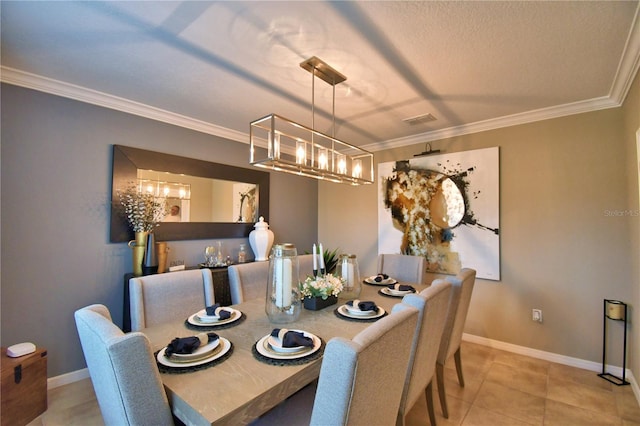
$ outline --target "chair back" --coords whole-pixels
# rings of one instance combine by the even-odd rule
[[[405,310],[412,307],[418,310],[418,324],[415,330],[409,365],[399,412],[400,417],[406,415],[417,401],[425,394],[425,390],[434,377],[436,361],[447,316],[447,311],[451,294],[451,284],[447,282],[441,282],[432,285],[418,294],[411,294],[404,296],[401,303],[394,306],[392,310],[393,313]]]
[[[364,425],[379,424],[390,425],[395,423],[406,375],[413,340],[410,336],[414,334],[418,319],[418,311],[412,307],[400,312],[393,313],[375,322],[359,333],[351,340],[340,338],[333,338],[326,345],[311,417],[311,425]]]
[[[227,270],[232,304],[237,304],[249,300],[265,297],[268,279],[269,261],[257,261],[248,263],[230,265]]]
[[[422,284],[424,279],[425,265],[425,257],[419,256],[396,254],[382,254],[378,255],[377,273],[384,273],[399,281]]]
[[[79,337],[103,419],[106,425],[173,425],[173,418],[148,338],[140,332],[124,333],[112,322],[110,313],[104,305],[91,305],[76,311],[74,315]]]
[[[211,271],[207,268],[193,270],[186,270],[131,278],[129,282],[131,322],[131,330],[135,331],[158,324],[184,317],[185,320],[189,315],[215,303],[215,298]]]
[[[259,261],[232,265],[228,267],[228,275],[230,290],[232,304],[238,304],[248,300],[265,297],[268,279],[269,261]],[[313,271],[312,258],[312,254],[297,256],[299,265],[299,280],[304,281],[307,276],[312,276]]]
[[[313,254],[307,254],[298,256],[299,266],[299,279],[301,283],[309,276],[313,276]]]
[[[475,283],[476,271],[468,268],[464,268],[454,277],[449,277],[445,280],[452,284],[452,294],[450,300],[445,327],[439,352],[437,362],[443,365],[448,358],[457,351],[460,346],[474,284]],[[433,285],[444,280],[434,280]]]

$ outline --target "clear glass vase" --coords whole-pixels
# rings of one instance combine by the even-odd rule
[[[348,299],[349,300],[358,298],[361,292],[361,286],[358,262],[355,254],[341,254],[336,267],[336,275],[343,278],[344,282],[343,291],[339,294],[340,298]]]
[[[290,323],[297,320],[301,311],[301,295],[299,287],[299,265],[297,255],[297,250],[293,244],[278,244],[273,246],[269,260],[269,273],[267,287],[265,306],[265,311],[271,323]]]

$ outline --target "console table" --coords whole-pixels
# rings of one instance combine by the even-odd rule
[[[215,301],[223,306],[227,306],[231,305],[231,296],[227,271],[227,267],[211,267],[210,269],[212,273]],[[130,304],[129,285],[129,280],[134,277],[134,273],[128,273],[124,275],[123,319],[123,323],[122,328],[124,332],[131,332]],[[190,267],[189,269],[201,269],[197,267]],[[164,272],[168,274],[173,272]]]

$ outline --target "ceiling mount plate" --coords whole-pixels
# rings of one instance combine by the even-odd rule
[[[314,56],[300,63],[301,67],[310,72],[330,85],[334,86],[346,80],[346,76],[345,76],[317,57]]]

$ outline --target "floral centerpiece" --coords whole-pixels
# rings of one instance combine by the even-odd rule
[[[344,284],[343,278],[330,274],[323,275],[325,276],[308,277],[300,285],[301,294],[304,296],[304,307],[311,310],[318,310],[336,303],[338,294],[343,290]]]

